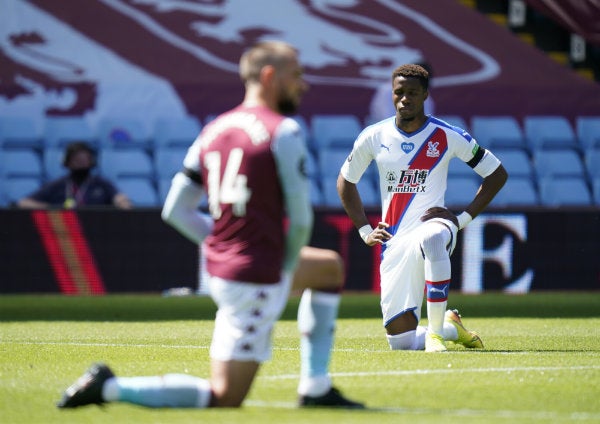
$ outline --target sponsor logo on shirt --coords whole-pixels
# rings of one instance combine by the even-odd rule
[[[399,193],[416,193],[425,192],[426,188],[425,184],[429,171],[428,169],[408,169],[399,171],[399,175],[392,171],[388,172],[386,175],[386,180],[388,184],[387,189],[388,192]]]

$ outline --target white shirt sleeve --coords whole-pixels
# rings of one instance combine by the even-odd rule
[[[174,177],[161,212],[161,218],[183,235],[195,243],[199,244],[211,233],[213,226],[213,221],[210,215],[201,213],[198,209],[198,205],[205,194],[204,188],[192,180],[182,172],[178,172]],[[201,170],[199,155],[200,151],[200,142],[198,137],[189,149],[184,159],[183,167],[199,174]]]
[[[313,220],[313,212],[309,192],[309,184],[305,168],[307,153],[304,137],[298,123],[289,118],[282,121],[276,132],[272,148],[282,188],[287,215],[289,219],[289,226],[286,237],[286,249],[283,268],[287,272],[293,272],[298,261],[300,251],[309,241],[312,230]]]

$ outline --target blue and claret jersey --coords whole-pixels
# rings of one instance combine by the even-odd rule
[[[275,283],[281,280],[283,262],[286,250],[286,243],[284,223],[286,200],[282,184],[282,173],[300,173],[300,166],[290,166],[283,170],[278,164],[278,146],[283,147],[282,140],[297,142],[300,128],[296,122],[261,106],[249,107],[241,105],[219,116],[205,127],[189,150],[184,162],[185,167],[196,171],[201,175],[202,183],[208,194],[209,211],[214,221],[213,231],[204,241],[203,250],[206,260],[206,269],[212,275],[229,280],[258,283]],[[300,153],[296,157],[286,157],[288,164],[303,160],[302,149],[297,149]]]

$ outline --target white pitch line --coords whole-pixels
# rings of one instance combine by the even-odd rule
[[[600,370],[600,365],[592,365],[588,366],[576,366],[554,367],[508,367],[504,368],[500,367],[490,368],[460,368],[438,369],[397,370],[392,370],[368,372],[345,372],[331,373],[331,377],[361,377],[384,376],[398,376],[413,375],[436,374],[452,374],[475,373],[500,373],[523,372],[579,371],[594,370]],[[296,379],[300,376],[293,374],[284,374],[286,375],[260,376],[259,378],[270,380]]]
[[[585,412],[572,412],[564,413],[548,411],[524,411],[506,410],[458,409],[413,408],[391,407],[376,407],[370,408],[368,407],[364,410],[352,410],[353,413],[367,413],[371,412],[395,414],[410,415],[435,415],[461,417],[505,418],[508,419],[524,419],[547,420],[554,422],[567,420],[580,421],[595,421],[600,419],[600,414]],[[293,409],[297,408],[296,404],[288,402],[268,402],[256,400],[247,400],[243,404],[247,406],[272,408]]]
[[[555,421],[560,420],[595,421],[600,419],[600,414],[584,412],[558,413],[547,411],[480,410],[472,409],[458,409],[454,410],[442,409],[386,407],[379,408],[368,408],[364,412],[380,412],[392,414],[407,414],[418,415],[433,414],[445,416],[468,417],[493,417],[511,419],[539,419]],[[394,370],[367,372],[345,372],[331,373],[331,377],[359,377],[445,374],[484,373],[539,372],[600,370],[600,365],[590,365],[592,366],[536,367],[522,367],[466,368],[399,370]],[[170,345],[111,343],[52,342],[7,341],[3,340],[0,344],[49,345],[61,345],[107,347],[132,347],[155,348],[191,349],[208,349],[208,346],[188,345]],[[281,402],[268,402],[249,400],[244,403],[251,406],[278,408],[297,408],[296,404]],[[259,375],[258,378],[262,380],[277,380],[298,379],[300,375],[294,374],[266,376]],[[296,348],[273,348],[277,350],[299,350]],[[542,352],[514,352],[526,354],[537,354]],[[362,349],[356,349],[355,352],[366,352]],[[389,352],[389,349],[384,351],[368,351],[371,352]],[[579,352],[583,353],[595,353],[593,352]],[[342,349],[346,352],[350,349]],[[499,352],[488,352],[495,354]]]

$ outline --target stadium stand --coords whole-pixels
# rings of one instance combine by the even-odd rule
[[[317,114],[312,117],[311,121],[311,138],[314,149],[321,151],[325,149],[336,147],[341,147],[348,150],[352,145],[355,139],[362,130],[362,125],[359,119],[353,115],[323,115]]]
[[[40,179],[36,177],[30,177],[26,176],[24,177],[16,177],[1,179],[0,188],[0,205],[5,206],[10,206],[15,202],[38,189],[41,183]]]
[[[600,149],[600,116],[588,116],[584,117],[578,117],[576,120],[576,133],[580,144],[583,150],[586,151],[590,149]]]
[[[174,146],[169,147],[157,147],[154,151],[154,168],[157,181],[164,179],[170,180],[176,172],[182,169],[183,165],[183,160],[187,152],[187,147],[179,146],[181,147]]]
[[[322,191],[319,183],[320,182],[315,179],[311,179],[310,182],[310,191],[311,203],[315,206],[319,206],[323,205],[324,201]]]
[[[158,118],[154,126],[153,135],[154,144],[156,148],[174,147],[187,148],[191,145],[202,129],[202,125],[198,119],[192,116],[186,116],[182,117],[172,117]]]
[[[133,149],[120,150],[116,149],[103,149],[99,155],[100,172],[106,177],[112,180],[130,178],[144,178],[152,181],[155,176],[154,167],[150,157],[145,151]]]
[[[497,149],[493,150],[494,154],[501,160],[503,165],[506,169],[510,177],[522,177],[535,178],[533,165],[529,156],[525,151],[517,148],[513,149]]]
[[[572,176],[570,177],[547,177],[539,179],[539,186],[540,202],[542,206],[552,207],[571,206],[589,206],[592,202],[591,195],[586,182],[584,178]]]
[[[502,190],[498,193],[491,203],[491,206],[496,207],[502,207],[537,206],[539,203],[539,196],[535,185],[533,181],[530,177],[518,176],[510,176]]]
[[[157,192],[151,180],[141,177],[122,177],[115,180],[117,187],[129,197],[135,207],[153,207],[160,206],[160,204]]]
[[[597,177],[592,180],[592,187],[594,204],[598,206],[600,206],[600,177]]]
[[[591,180],[600,177],[600,148],[598,149],[589,149],[585,151],[584,157],[584,161],[585,165],[588,175]]]
[[[524,119],[524,130],[531,152],[541,149],[551,149],[553,148],[562,149],[571,148],[569,149],[579,150],[579,144],[575,132],[567,119],[562,116],[526,116]]]
[[[517,148],[525,150],[528,148],[524,133],[519,123],[514,117],[508,116],[476,116],[471,119],[471,134],[481,146],[494,150],[500,148]]]
[[[585,178],[585,173],[584,166],[578,153],[569,149],[563,149],[561,150],[538,150],[534,152],[533,159],[535,169],[538,178],[544,178],[550,176],[573,176],[581,178]]]
[[[476,179],[480,178],[468,165],[461,160],[457,158],[450,159],[448,170],[448,177],[459,177]]]
[[[471,202],[481,184],[471,177],[448,177],[448,185],[445,197],[445,202],[446,206],[451,207],[465,206]]]
[[[456,115],[437,115],[435,116],[453,126],[455,126],[467,131],[469,131],[469,128],[466,121],[461,117]]]
[[[136,149],[151,150],[152,146],[150,135],[141,121],[135,118],[127,117],[105,117],[98,122],[97,132],[100,150],[111,149],[122,149],[131,148]]]
[[[53,148],[58,148],[63,149],[68,144],[75,141],[84,141],[96,148],[98,141],[95,130],[84,117],[74,116],[50,116],[46,118],[44,130],[44,139],[45,137],[44,149]]]
[[[43,130],[38,120],[28,116],[0,116],[0,147],[2,150],[15,149],[32,149],[41,150],[44,144],[43,139]]]
[[[17,150],[5,150],[0,153],[0,175],[3,179],[15,177],[34,177],[39,179],[42,177],[43,173],[42,165],[40,157],[35,150],[28,149],[21,149]]]
[[[44,149],[42,159],[43,163],[44,175],[44,179],[47,181],[58,178],[63,175],[67,172],[63,165],[64,148],[54,147],[49,146]]]

